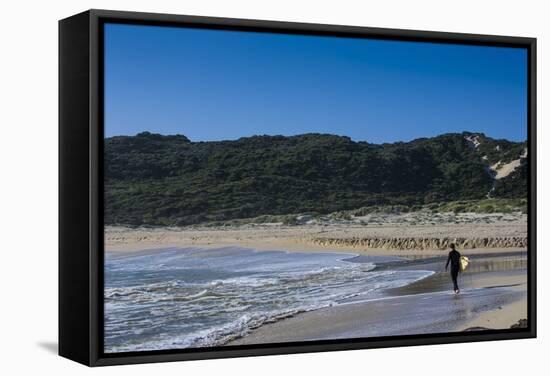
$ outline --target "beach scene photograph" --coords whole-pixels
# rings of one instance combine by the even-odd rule
[[[372,338],[521,329],[528,327],[528,166],[527,49],[454,44],[106,23],[104,27],[104,59],[103,220],[104,224],[103,321],[104,353],[156,351]]]

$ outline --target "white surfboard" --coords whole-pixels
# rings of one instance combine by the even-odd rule
[[[464,256],[461,256],[460,259],[460,270],[463,271],[468,267],[469,262],[470,262],[468,257]]]

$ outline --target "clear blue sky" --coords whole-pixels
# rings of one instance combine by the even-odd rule
[[[346,135],[355,140],[375,143],[403,141],[445,133],[466,131],[483,132],[491,137],[525,141],[527,129],[527,53],[522,49],[409,42],[193,29],[115,24],[106,24],[105,29],[105,136],[132,135],[144,131],[165,134],[182,134],[194,141],[235,139],[258,134],[290,135],[314,132]]]

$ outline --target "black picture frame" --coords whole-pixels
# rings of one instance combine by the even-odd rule
[[[359,349],[528,338],[536,338],[536,38],[451,33],[270,21],[98,10],[90,10],[59,21],[59,355],[89,366],[233,357]],[[171,26],[309,35],[324,35],[360,38],[490,46],[524,47],[528,54],[528,160],[530,172],[528,186],[528,328],[424,335],[414,335],[292,343],[250,345],[234,347],[202,348],[109,354],[103,353],[103,227],[102,218],[103,186],[102,182],[103,98],[103,26],[105,22]]]

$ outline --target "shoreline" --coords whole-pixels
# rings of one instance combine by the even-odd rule
[[[316,225],[248,225],[225,227],[146,228],[105,227],[105,252],[115,257],[137,254],[152,254],[171,248],[184,248],[196,251],[227,248],[229,253],[232,247],[251,249],[255,251],[277,251],[303,253],[331,253],[352,256],[342,260],[350,262],[369,262],[369,256],[397,257],[397,260],[381,261],[376,267],[381,270],[429,270],[435,274],[410,284],[381,292],[375,296],[352,298],[329,307],[300,313],[269,324],[265,324],[222,346],[270,343],[418,334],[428,334],[493,329],[507,329],[527,317],[527,247],[482,247],[459,249],[460,253],[471,258],[469,269],[459,277],[461,295],[452,293],[450,276],[443,271],[448,250],[435,247],[420,249],[394,249],[369,247],[355,239],[378,237],[389,242],[413,236],[421,239],[434,238],[445,246],[457,239],[473,240],[460,243],[464,245],[480,244],[474,240],[485,237],[501,238],[525,236],[527,229],[525,223],[500,222],[488,224],[469,224],[404,225],[364,226],[337,224],[320,226]],[[315,238],[329,238],[342,240],[338,242],[311,242]],[[503,244],[494,242],[485,244]]]
[[[433,275],[409,285],[387,291],[385,295],[364,301],[348,301],[335,306],[302,313],[287,319],[265,325],[251,332],[247,335],[230,342],[227,346],[263,343],[294,342],[348,338],[365,338],[392,335],[429,334],[478,330],[509,329],[520,320],[527,318],[527,276],[524,270],[520,269],[474,272],[472,276],[463,276],[462,281],[465,287],[459,296],[441,287],[450,285],[450,279],[447,273],[438,272]]]
[[[446,251],[435,254],[405,255],[391,255],[386,251],[382,256],[397,256],[403,259],[381,258],[375,270],[425,270],[434,272],[434,274],[405,286],[388,289],[367,297],[349,298],[332,306],[296,314],[273,323],[265,324],[223,345],[227,346],[266,343],[288,342],[346,338],[363,338],[393,335],[426,334],[493,329],[508,329],[519,321],[527,318],[527,250],[509,250],[502,252],[488,252],[478,249],[476,253],[468,251],[461,251],[471,257],[471,263],[467,271],[459,276],[461,294],[455,296],[451,291],[451,282],[449,274],[443,271],[446,258]],[[323,249],[321,253],[345,254],[354,256],[342,258],[343,261],[360,263],[372,261],[374,254],[351,251]],[[134,251],[140,254],[153,254],[161,249]],[[133,253],[112,252],[113,257],[124,257]],[[305,250],[306,253],[319,251]]]

